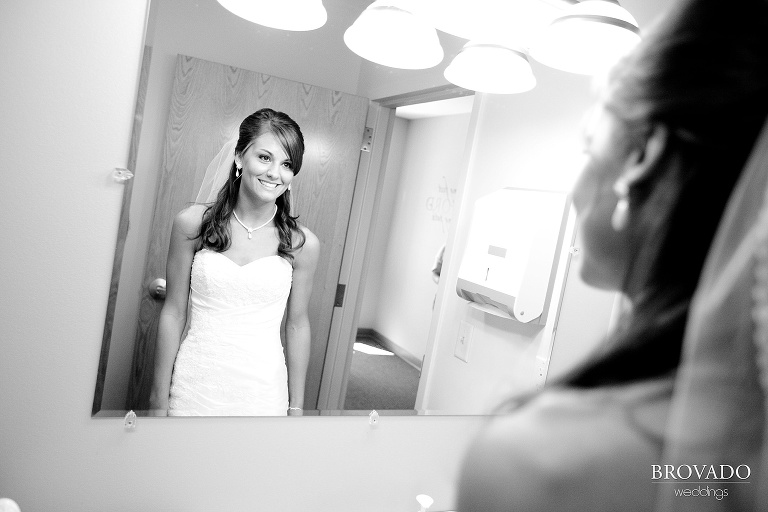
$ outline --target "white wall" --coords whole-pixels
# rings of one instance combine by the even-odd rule
[[[436,497],[435,510],[452,508],[455,471],[467,441],[480,421],[476,418],[426,417],[384,417],[376,429],[369,428],[366,417],[255,419],[170,419],[140,418],[136,432],[126,433],[119,418],[92,419],[90,415],[121,199],[123,188],[109,177],[113,168],[126,165],[147,1],[85,0],[64,3],[52,0],[7,0],[0,5],[0,83],[3,93],[3,122],[0,126],[0,217],[6,242],[0,254],[0,287],[4,294],[0,322],[0,495],[17,501],[24,512],[131,510],[293,510],[386,511],[415,509],[414,495],[424,492]]]
[[[372,328],[420,360],[425,353],[437,285],[432,278],[431,269],[438,251],[447,239],[452,218],[469,122],[469,114],[410,120],[395,127],[406,131],[404,144],[390,147],[390,156],[387,177],[392,173],[399,179],[396,187],[389,187],[387,201],[383,201],[377,218],[376,233],[383,232],[384,243],[376,248],[376,253],[383,253],[369,266],[369,282],[374,281],[370,294],[367,283],[364,306],[366,325],[359,326]]]

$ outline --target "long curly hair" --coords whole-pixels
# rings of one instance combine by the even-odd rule
[[[624,123],[630,138],[634,138],[651,124],[660,123],[670,128],[669,150],[677,153],[682,164],[667,166],[630,191],[631,216],[643,235],[632,243],[633,259],[622,290],[641,292],[631,311],[622,320],[621,327],[596,355],[564,378],[562,382],[579,388],[621,383],[668,374],[678,368],[688,311],[707,254],[725,206],[768,113],[768,45],[764,39],[768,29],[768,2],[761,0],[742,0],[735,9],[725,9],[717,2],[706,0],[686,0],[678,2],[666,18],[610,73],[605,92],[605,107]]]
[[[240,124],[238,139],[235,149],[235,154],[241,155],[254,140],[265,133],[271,133],[278,139],[291,162],[294,175],[298,174],[302,165],[305,147],[303,135],[298,124],[286,114],[267,108],[263,108],[246,117]],[[206,248],[219,252],[227,250],[231,244],[230,219],[236,207],[241,180],[237,176],[234,161],[230,169],[227,180],[218,193],[214,202],[208,205],[204,212],[199,232],[197,236],[199,248]],[[279,237],[278,254],[289,261],[293,262],[293,253],[305,244],[305,236],[297,224],[298,216],[292,216],[290,209],[290,190],[286,190],[276,201],[277,211],[274,221]]]

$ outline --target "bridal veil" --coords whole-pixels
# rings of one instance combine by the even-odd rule
[[[673,488],[681,482],[659,482],[657,511],[757,511],[768,505],[768,437],[766,430],[766,391],[768,387],[768,123],[766,123],[754,146],[743,172],[730,198],[708,256],[691,307],[667,430],[663,460],[658,462],[673,467],[703,465],[741,467],[740,477],[750,474],[746,480],[733,475],[727,483],[706,481],[698,487],[721,490],[708,496],[688,497],[676,496]]]

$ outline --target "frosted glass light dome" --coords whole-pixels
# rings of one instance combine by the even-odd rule
[[[234,14],[248,21],[264,26],[277,29],[293,31],[310,31],[321,27],[327,22],[327,12],[321,0],[218,0],[219,4]]]
[[[444,54],[435,29],[424,19],[408,10],[407,2],[395,0],[377,0],[367,7],[354,23],[345,31],[343,39],[348,48],[361,57],[378,64],[401,69],[423,69],[435,66],[442,61]]]
[[[550,0],[419,0],[413,8],[429,21],[432,26],[441,31],[471,41],[481,41],[508,45],[511,41],[528,44],[532,36],[562,11],[562,7],[558,7]]]
[[[451,83],[474,91],[498,94],[508,94],[524,92],[531,89],[537,84],[526,55],[521,51],[495,44],[490,44],[471,41],[465,45],[461,51],[444,71],[445,78]]]
[[[530,48],[530,55],[538,61],[553,68],[574,73],[590,75],[609,67],[631,50],[640,40],[638,24],[632,15],[616,2],[605,0],[584,0],[567,8],[564,13],[554,19],[535,40]]]

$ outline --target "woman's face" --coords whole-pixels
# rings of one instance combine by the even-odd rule
[[[242,154],[236,157],[236,163],[242,166],[241,191],[251,194],[262,201],[273,202],[284,193],[294,176],[293,165],[278,139],[270,132],[266,132],[254,139]]]
[[[616,231],[610,221],[619,198],[613,188],[628,160],[628,146],[625,135],[625,128],[620,120],[600,106],[589,113],[584,129],[584,149],[586,160],[573,192],[573,199],[577,214],[577,233],[582,250],[581,278],[589,285],[604,289],[619,290],[623,284],[630,256],[628,229]]]

